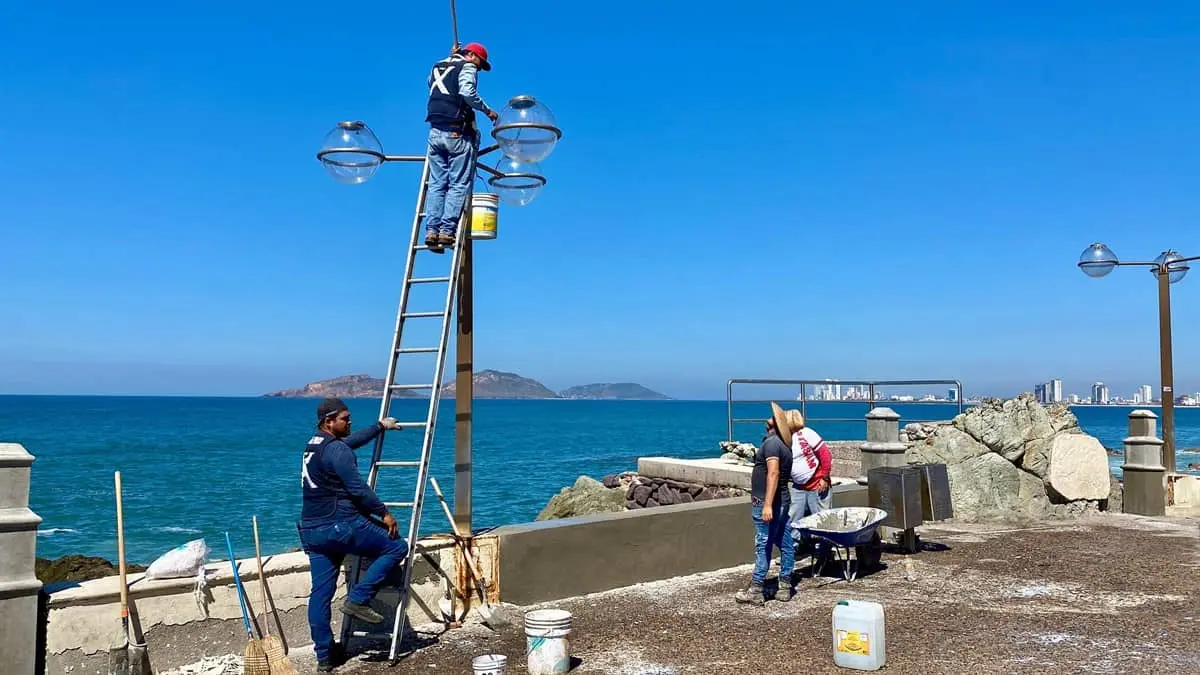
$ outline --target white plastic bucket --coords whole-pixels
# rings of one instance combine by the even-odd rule
[[[499,198],[497,194],[487,193],[473,193],[472,198],[471,239],[496,239],[498,232],[498,218]]]
[[[528,673],[532,675],[560,675],[569,672],[571,660],[568,636],[572,629],[572,613],[558,609],[533,610],[525,615],[525,631],[527,638],[527,651]]]
[[[476,657],[472,660],[473,671],[474,675],[505,675],[507,667],[507,656],[500,654],[489,654]]]

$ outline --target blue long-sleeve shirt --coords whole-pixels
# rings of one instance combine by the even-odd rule
[[[365,515],[385,516],[388,509],[359,473],[355,450],[375,439],[384,430],[377,422],[365,429],[354,432],[342,439],[336,439],[330,434],[319,432],[310,439],[305,451],[302,472],[302,485],[303,495],[301,521],[309,526]]]

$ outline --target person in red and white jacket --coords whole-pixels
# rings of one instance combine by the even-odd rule
[[[805,426],[805,420],[799,410],[786,410],[786,421],[793,431],[791,440],[793,459],[790,477],[789,493],[791,498],[789,517],[791,527],[796,528],[800,519],[830,508],[832,454],[823,438],[814,430]],[[799,543],[808,546],[810,542],[795,539]]]

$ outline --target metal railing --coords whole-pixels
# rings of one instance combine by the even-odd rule
[[[734,424],[743,423],[765,422],[767,418],[734,418],[734,404],[768,404],[773,400],[780,403],[780,399],[733,399],[733,388],[734,384],[800,386],[799,398],[794,401],[800,403],[800,409],[806,420],[825,422],[864,422],[864,417],[846,418],[810,418],[807,411],[808,398],[807,389],[808,385],[823,386],[829,385],[866,386],[868,395],[867,399],[835,400],[831,401],[821,400],[813,401],[820,403],[849,403],[868,404],[868,410],[873,410],[877,403],[892,403],[904,405],[957,405],[959,414],[964,410],[962,382],[955,380],[842,380],[732,378],[727,381],[727,434],[729,442],[734,440]],[[894,386],[952,386],[956,393],[955,401],[924,401],[919,399],[898,401],[877,398],[877,388]],[[930,420],[906,418],[904,422],[931,422],[940,420]]]

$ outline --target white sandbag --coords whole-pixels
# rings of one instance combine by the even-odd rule
[[[171,550],[159,557],[150,565],[145,574],[147,579],[185,578],[199,575],[203,577],[202,573],[209,550],[203,538],[190,541]]]

